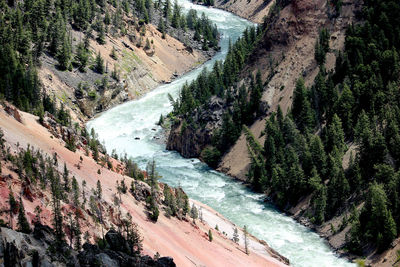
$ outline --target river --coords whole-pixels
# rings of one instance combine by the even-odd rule
[[[157,165],[157,170],[162,177],[161,181],[173,186],[181,186],[190,198],[197,200],[208,205],[236,224],[242,226],[247,225],[249,232],[257,237],[266,241],[270,246],[289,259],[293,266],[315,267],[328,266],[355,266],[344,259],[338,258],[331,250],[324,239],[289,217],[279,212],[273,207],[263,202],[263,195],[252,192],[246,187],[223,174],[209,168],[197,159],[185,159],[175,152],[165,150],[166,146],[156,141],[154,137],[161,135],[161,128],[155,125],[159,118],[160,114],[167,115],[172,109],[167,96],[169,92],[175,99],[183,84],[196,78],[202,68],[190,72],[171,83],[159,87],[137,100],[128,102],[109,110],[86,124],[89,129],[94,128],[110,153],[115,148],[118,154],[126,153],[138,163],[141,168],[145,168],[147,162],[154,158]],[[183,11],[187,12],[190,8],[196,9],[199,13],[204,12],[217,26],[221,34],[221,50],[209,61],[202,66],[207,67],[212,66],[216,60],[222,60],[226,55],[229,43],[229,39],[236,40],[247,26],[253,25],[250,22],[222,10],[195,5],[186,0],[179,0],[179,4],[183,6]]]

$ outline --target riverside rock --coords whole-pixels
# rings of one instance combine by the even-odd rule
[[[153,259],[148,256],[130,256],[129,246],[121,234],[113,230],[107,231],[106,238],[109,248],[101,249],[96,245],[85,243],[82,250],[79,253],[73,250],[65,243],[55,251],[50,248],[54,246],[55,240],[53,230],[49,227],[37,223],[32,234],[24,234],[5,228],[0,228],[0,257],[4,259],[4,265],[0,266],[38,266],[49,267],[74,266],[79,267],[94,266],[117,267],[137,266],[174,267],[176,266],[172,258],[168,257],[162,257],[158,259]]]

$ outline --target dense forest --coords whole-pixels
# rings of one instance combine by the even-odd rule
[[[361,18],[365,23],[349,26],[346,32],[345,51],[338,54],[334,71],[328,73],[324,68],[326,52],[330,51],[329,44],[330,35],[328,29],[321,29],[315,48],[315,59],[320,68],[313,85],[308,89],[300,76],[294,91],[292,109],[286,117],[280,108],[268,118],[264,133],[266,142],[260,145],[245,125],[251,125],[260,110],[259,103],[263,86],[260,73],[250,79],[250,88],[235,86],[235,78],[253,45],[263,30],[252,30],[244,32],[244,37],[232,46],[225,62],[216,64],[212,72],[203,74],[192,84],[183,87],[179,100],[175,101],[173,115],[181,117],[186,125],[194,128],[201,127],[200,123],[190,121],[195,108],[205,109],[212,95],[217,95],[232,104],[224,116],[222,127],[215,131],[212,144],[203,151],[203,159],[215,168],[226,150],[234,144],[243,130],[247,137],[249,153],[252,161],[248,175],[248,179],[255,191],[266,192],[271,200],[283,211],[295,206],[304,196],[312,195],[312,208],[304,215],[317,225],[345,212],[352,214],[343,218],[342,227],[351,224],[351,230],[347,235],[348,250],[354,253],[362,253],[371,243],[380,251],[388,248],[400,230],[400,208],[399,204],[400,182],[400,137],[399,133],[400,117],[399,73],[400,25],[400,4],[394,1],[382,0],[377,1],[364,1]],[[341,1],[332,1],[337,13],[341,11]],[[344,160],[345,154],[349,160]]]
[[[212,147],[205,150],[203,156],[208,164],[214,167],[220,157],[236,140],[240,136],[242,125],[250,123],[258,112],[262,91],[262,86],[260,73],[257,74],[256,78],[251,77],[251,86],[247,89],[243,86],[239,88],[233,86],[239,79],[239,73],[245,65],[251,52],[262,35],[264,27],[251,27],[245,30],[242,37],[237,40],[234,44],[230,44],[228,53],[224,62],[217,61],[211,70],[205,69],[201,73],[196,80],[189,84],[185,84],[182,89],[177,100],[170,98],[174,110],[168,115],[174,123],[178,123],[180,118],[183,122],[182,132],[187,127],[194,129],[202,128],[208,122],[205,120],[194,120],[193,113],[200,113],[209,109],[211,96],[216,96],[221,99],[225,104],[233,108],[233,114],[227,113],[224,116],[224,122],[221,131],[216,132]],[[247,100],[247,94],[251,94],[251,99]]]
[[[107,86],[108,80],[118,79],[117,69],[107,76],[104,61],[99,53],[90,50],[90,40],[95,40],[101,45],[105,44],[106,33],[115,36],[123,36],[128,34],[127,28],[132,26],[125,22],[134,23],[133,27],[140,31],[140,36],[129,36],[129,38],[139,38],[136,43],[143,44],[147,50],[151,45],[148,39],[142,40],[146,29],[145,24],[150,23],[157,25],[163,34],[169,33],[179,35],[172,30],[179,29],[183,31],[193,31],[195,40],[201,43],[203,50],[214,49],[218,48],[219,35],[217,29],[204,14],[200,18],[195,11],[190,11],[187,15],[183,14],[177,2],[172,5],[169,0],[153,2],[152,0],[112,1],[99,0],[63,1],[44,0],[36,1],[27,0],[22,2],[12,1],[0,1],[0,76],[0,98],[11,102],[21,109],[41,116],[46,111],[50,112],[58,119],[68,125],[70,118],[61,106],[60,112],[54,105],[54,99],[43,94],[37,71],[40,66],[42,54],[57,59],[56,67],[62,71],[75,71],[86,72],[88,68],[104,76],[100,83]],[[84,38],[77,39],[76,32],[83,32]],[[82,85],[77,91],[81,90],[86,86]],[[132,16],[133,20],[125,19]]]
[[[253,137],[248,133],[249,146],[252,156],[252,165],[248,176],[254,188],[259,191],[268,191],[270,196],[282,210],[295,205],[304,196],[312,194],[313,212],[307,215],[314,223],[320,224],[345,211],[351,210],[351,216],[341,224],[343,228],[350,222],[352,227],[348,237],[348,248],[351,252],[360,253],[369,244],[375,244],[379,251],[386,249],[397,235],[400,225],[396,225],[400,218],[399,200],[400,180],[398,147],[400,147],[399,126],[399,47],[399,17],[400,5],[392,1],[365,1],[362,16],[365,23],[358,25],[350,25],[346,32],[345,51],[338,56],[334,72],[327,73],[324,69],[325,56],[329,49],[329,32],[322,28],[315,50],[315,58],[320,66],[320,70],[311,88],[306,88],[301,77],[298,81],[294,92],[292,109],[289,115],[284,117],[280,109],[268,119],[265,130],[266,140],[263,146],[258,145]],[[343,165],[345,153],[350,153],[349,167]],[[360,211],[355,207],[364,204]]]
[[[264,85],[259,71],[255,76],[249,75],[247,83],[240,86],[236,86],[239,79],[239,75],[243,69],[249,62],[249,57],[265,33],[277,18],[281,8],[288,4],[286,1],[279,0],[272,8],[268,17],[265,17],[264,22],[256,27],[249,27],[243,33],[242,37],[237,40],[234,44],[230,44],[227,56],[225,60],[216,62],[211,70],[204,69],[195,81],[189,84],[185,84],[182,89],[177,100],[170,98],[174,110],[168,115],[173,123],[179,124],[181,119],[182,123],[181,133],[187,126],[194,130],[204,128],[208,121],[203,119],[194,120],[195,114],[199,114],[210,109],[211,102],[212,97],[216,97],[222,101],[224,109],[229,111],[224,112],[222,126],[214,131],[211,144],[202,151],[201,156],[207,164],[212,167],[216,167],[224,153],[234,144],[241,133],[244,125],[250,125],[254,120],[265,112],[265,108],[261,104],[261,98]],[[160,123],[164,119],[160,117]]]

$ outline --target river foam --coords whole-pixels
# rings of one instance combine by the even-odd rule
[[[223,174],[212,170],[196,159],[184,159],[177,152],[166,151],[165,146],[154,141],[154,136],[161,133],[161,128],[155,125],[159,118],[160,114],[167,115],[172,109],[168,99],[168,92],[175,98],[183,84],[196,78],[201,71],[201,67],[181,77],[170,84],[160,86],[140,99],[123,104],[104,113],[87,124],[88,129],[94,128],[109,152],[114,149],[121,154],[126,153],[136,161],[141,168],[145,168],[147,162],[154,158],[157,164],[157,171],[164,177],[160,180],[172,186],[181,186],[190,197],[208,205],[239,226],[247,225],[250,233],[261,239],[265,240],[269,245],[288,258],[293,266],[315,267],[328,266],[355,266],[344,259],[338,258],[330,249],[324,239],[285,215],[279,212],[272,206],[263,201],[263,195],[252,192],[246,187]],[[252,25],[248,21],[221,10],[195,5],[185,0],[178,0],[186,12],[191,8],[196,9],[199,13],[204,12],[212,21],[216,23],[221,33],[221,51],[203,66],[211,67],[216,60],[223,60],[227,51],[229,39],[236,40],[247,26]]]

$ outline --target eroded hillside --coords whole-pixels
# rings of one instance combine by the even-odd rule
[[[215,7],[223,9],[238,15],[239,16],[247,19],[256,23],[263,23],[264,17],[268,16],[270,8],[275,4],[275,0],[271,0],[267,1],[263,0],[250,0],[252,1],[244,0],[238,0],[234,1],[230,0],[217,0],[213,3]]]
[[[351,258],[362,255],[366,257],[366,262],[375,265],[389,266],[397,261],[399,226],[396,221],[399,216],[398,202],[399,180],[397,143],[399,70],[398,57],[398,19],[396,15],[399,5],[392,1],[294,1],[277,1],[270,9],[270,14],[257,29],[245,31],[242,41],[232,47],[232,55],[221,65],[216,64],[213,71],[193,84],[175,103],[174,110],[171,114],[173,121],[168,147],[179,151],[184,156],[199,156],[211,166],[248,183],[254,190],[265,193],[269,200],[304,224],[316,230],[329,241],[334,249]]]
[[[87,242],[101,246],[102,235],[113,228],[124,233],[128,223],[137,227],[138,232],[143,240],[142,254],[153,256],[158,252],[162,256],[170,256],[178,266],[185,266],[193,263],[210,266],[233,265],[237,264],[252,266],[281,266],[280,261],[273,258],[280,256],[254,238],[250,240],[251,257],[244,252],[243,244],[238,245],[222,233],[211,228],[206,222],[210,221],[230,228],[234,226],[205,206],[202,220],[189,218],[190,202],[185,193],[180,189],[174,189],[162,184],[150,185],[151,170],[141,171],[130,161],[120,161],[105,154],[99,144],[90,136],[81,136],[72,130],[55,123],[51,118],[45,117],[44,124],[48,129],[39,124],[36,116],[15,110],[9,105],[5,112],[2,107],[0,114],[0,127],[5,135],[1,137],[1,210],[2,224],[15,229],[21,229],[21,202],[24,208],[22,212],[28,220],[22,230],[32,229],[35,221],[55,228],[55,235],[57,239],[57,224],[55,224],[55,203],[58,203],[59,211],[63,218],[61,227],[65,241],[73,246]],[[13,242],[13,237],[18,239],[16,246],[20,249],[20,234],[4,230],[4,242]],[[71,147],[60,137],[73,135],[77,145],[75,152],[71,151]],[[48,244],[38,248],[40,259],[47,259],[46,249],[53,237],[46,238]],[[14,196],[16,203],[15,210],[10,209],[10,193]],[[83,253],[96,253],[96,249],[86,246]],[[155,206],[158,207],[156,223],[153,216]],[[24,260],[31,261],[30,254],[24,254]],[[213,234],[212,242],[209,241],[209,229]],[[76,224],[79,224],[79,235],[76,231]],[[171,199],[177,203],[171,206]],[[55,191],[60,196],[55,199]],[[198,209],[201,205],[196,203]],[[154,200],[149,200],[150,195]]]

